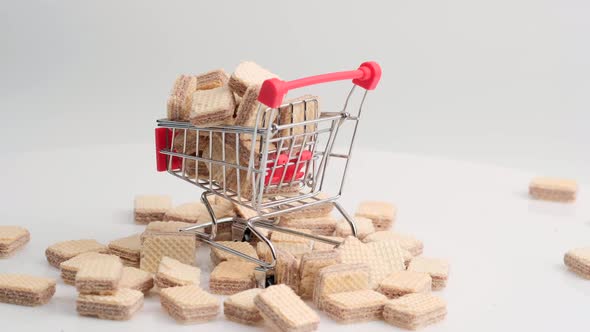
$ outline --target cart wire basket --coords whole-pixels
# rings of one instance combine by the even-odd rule
[[[204,190],[200,197],[211,217],[211,222],[200,224],[182,229],[183,232],[193,232],[199,240],[213,247],[241,257],[257,264],[257,279],[259,288],[271,284],[277,257],[276,249],[261,229],[292,234],[337,246],[340,242],[324,237],[295,230],[277,225],[280,215],[320,204],[332,204],[348,223],[353,235],[357,234],[354,220],[337,201],[341,196],[363,107],[368,91],[376,88],[381,76],[381,67],[375,62],[364,62],[356,70],[337,72],[288,81],[275,78],[264,81],[260,89],[255,120],[253,127],[229,126],[199,127],[186,122],[158,120],[156,131],[156,152],[157,168]],[[298,88],[342,80],[352,80],[353,85],[347,96],[342,111],[320,112],[317,97],[308,95],[286,102],[282,101],[288,92]],[[230,222],[233,241],[248,241],[254,236],[268,247],[270,260],[254,258],[215,241],[218,231],[218,226]],[[218,218],[210,201],[213,197],[227,200],[248,210],[247,216]],[[330,173],[330,163],[337,158],[344,163],[338,174],[331,174],[337,178],[336,190],[327,193],[323,191],[326,175]],[[345,153],[335,153],[334,147],[339,138],[340,127],[352,121],[352,135],[344,137]],[[349,112],[349,101],[358,88],[362,89],[361,101],[355,111]]]

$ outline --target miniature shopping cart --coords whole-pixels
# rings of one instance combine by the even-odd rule
[[[332,203],[351,227],[352,234],[357,235],[354,221],[337,201],[341,195],[364,102],[368,91],[376,88],[381,76],[381,69],[376,62],[364,62],[358,69],[309,77],[291,81],[283,81],[276,78],[265,80],[259,92],[256,120],[253,127],[228,126],[198,127],[186,122],[158,120],[156,131],[157,168],[205,190],[201,198],[211,216],[211,222],[186,228],[181,231],[195,233],[198,240],[257,264],[259,286],[263,287],[273,282],[268,278],[276,265],[276,249],[261,229],[267,229],[273,232],[283,232],[338,246],[339,242],[324,237],[306,233],[277,225],[280,215],[320,204]],[[317,84],[351,79],[353,84],[341,111],[319,113],[317,97],[303,97],[291,102],[282,103],[285,96],[290,90]],[[270,261],[254,258],[215,241],[219,225],[231,223],[233,241],[249,241],[254,235],[270,249]],[[237,217],[218,217],[210,199],[214,198],[228,200],[249,212]],[[328,177],[332,171],[331,165],[338,160],[342,165],[332,184],[336,189],[332,192],[326,192]],[[358,87],[362,89],[360,102],[353,112],[349,112],[351,98]],[[344,153],[337,153],[334,148],[339,140],[345,139]],[[339,135],[340,129],[350,123],[351,135]]]

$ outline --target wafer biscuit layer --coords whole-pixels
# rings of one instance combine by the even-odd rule
[[[537,177],[532,180],[529,185],[529,192],[530,196],[536,199],[563,202],[571,202],[575,201],[577,193],[577,184],[574,180],[545,177]]]
[[[198,90],[193,93],[193,97],[190,118],[191,123],[198,126],[213,126],[225,124],[232,124],[235,107],[234,95],[228,86],[222,86],[217,88],[206,90]]]
[[[188,121],[191,109],[193,93],[196,89],[197,85],[197,78],[194,76],[184,75],[180,75],[175,82],[167,102],[167,111],[169,120],[180,121]]]
[[[248,262],[235,260],[230,260],[221,262],[214,268],[210,275],[209,286],[210,291],[215,294],[230,295],[249,289],[256,287],[255,272],[256,264]]]
[[[363,217],[355,217],[355,224],[358,238],[363,239],[367,236],[375,232],[375,229],[371,220]],[[336,225],[334,235],[338,237],[342,237],[344,238],[352,235],[352,229],[349,223],[345,220],[340,220]]]
[[[255,297],[254,302],[261,314],[272,327],[279,331],[288,332],[295,331],[300,332],[313,331],[317,329],[320,319],[316,312],[314,311],[294,293],[292,289],[285,285],[274,285],[263,290],[260,294]]]
[[[412,254],[412,256],[417,256],[422,254],[423,250],[423,242],[410,235],[403,234],[391,231],[378,231],[368,235],[361,240],[366,243],[370,242],[391,241],[397,241],[402,249],[406,250]]]
[[[130,289],[121,289],[112,295],[88,295],[80,294],[76,302],[77,311],[80,315],[112,320],[128,320],[138,311],[142,308],[144,296],[142,292]]]
[[[255,248],[247,242],[231,241],[217,241],[217,243],[242,253],[246,255],[255,258],[259,258]],[[211,247],[210,257],[213,264],[216,265],[224,261],[231,260],[239,260],[244,261],[244,259],[236,255],[230,253],[224,250],[213,247]]]
[[[202,322],[213,319],[218,315],[220,307],[219,300],[215,297],[194,285],[187,286],[171,287],[164,289],[160,292],[160,298],[162,306],[168,313],[172,317],[176,320],[183,323]]]
[[[65,284],[75,285],[75,281],[77,273],[81,266],[86,262],[92,260],[98,259],[105,260],[109,260],[115,262],[120,261],[120,258],[114,255],[102,254],[95,252],[88,252],[76,256],[68,260],[61,263],[60,266],[61,276]]]
[[[134,265],[139,265],[141,244],[141,234],[136,234],[134,235],[118,239],[111,241],[108,245],[109,253],[113,254],[125,260],[124,263],[127,262]]]
[[[140,268],[143,270],[154,273],[156,272],[162,258],[165,256],[175,259],[185,264],[194,265],[195,263],[196,241],[194,235],[186,233],[176,233],[175,235],[163,233],[161,234],[151,234],[146,237],[143,242],[141,252]]]
[[[52,266],[59,268],[60,263],[83,253],[92,252],[107,253],[107,247],[99,243],[96,240],[86,239],[81,240],[73,240],[56,243],[48,247],[45,252],[47,260]]]
[[[374,201],[365,201],[360,203],[357,210],[355,214],[356,217],[363,217],[371,220],[374,226],[376,231],[381,231],[390,229],[393,224],[395,220],[396,210],[394,205],[390,203],[386,202]]]
[[[380,293],[370,290],[359,290],[354,291],[330,294],[326,296],[323,305],[323,310],[333,319],[342,323],[349,323],[376,320],[381,319],[384,305],[387,301],[387,297]]]
[[[28,243],[30,239],[30,234],[28,230],[22,227],[18,226],[4,226],[0,225],[0,258],[9,256],[14,252]]]
[[[448,261],[442,259],[428,258],[419,256],[412,259],[408,267],[408,271],[427,273],[431,276],[432,280],[432,290],[438,290],[442,289],[446,286],[448,278],[449,272],[449,265]]]
[[[391,274],[380,283],[377,290],[389,298],[395,298],[413,293],[417,293],[430,292],[432,287],[432,279],[428,273],[424,273],[411,271],[399,271]]]
[[[590,247],[579,248],[573,249],[567,252],[564,256],[564,262],[566,266],[579,275],[587,279],[590,279]]]
[[[223,69],[219,69],[200,74],[196,76],[196,90],[206,90],[218,88],[223,86],[227,84],[229,78]]]
[[[155,283],[160,289],[170,287],[192,285],[200,286],[200,269],[194,266],[184,264],[174,259],[164,256],[161,260],[155,278]]]
[[[407,329],[415,330],[419,328],[427,326],[443,320],[447,314],[446,304],[443,300],[429,293],[416,293],[403,296],[399,298],[387,302],[383,311],[383,317],[385,321],[393,325]]]
[[[267,79],[279,77],[266,69],[255,63],[250,61],[244,61],[239,64],[230,78],[228,83],[231,89],[239,96],[243,96],[248,88],[252,86],[260,86]]]
[[[81,263],[75,278],[75,285],[77,290],[82,294],[88,294],[109,295],[113,294],[117,291],[123,271],[123,265],[119,260],[95,259],[91,259]]]
[[[154,287],[154,281],[152,276],[150,273],[137,268],[124,266],[123,269],[121,279],[119,283],[119,289],[127,288],[140,291],[146,293]]]
[[[54,279],[38,277],[20,274],[0,274],[0,302],[5,303],[27,306],[36,306],[45,304],[51,299],[55,292],[56,282]]]
[[[135,198],[134,203],[134,214],[135,222],[142,224],[145,224],[154,221],[161,221],[164,215],[172,206],[172,201],[170,196],[164,195],[140,195]]]
[[[255,288],[247,290],[235,294],[226,298],[224,302],[224,313],[227,319],[243,324],[250,325],[254,325],[260,323],[263,319],[254,303],[254,298],[263,290],[259,288]]]
[[[339,263],[340,259],[338,251],[333,250],[331,251],[323,251],[313,252],[303,255],[300,264],[300,285],[298,294],[304,299],[312,298],[314,289],[314,283],[320,269]]]

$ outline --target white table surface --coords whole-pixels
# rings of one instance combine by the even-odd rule
[[[588,178],[578,178],[582,190],[575,204],[562,204],[533,201],[527,197],[527,185],[534,173],[487,165],[407,155],[396,155],[372,151],[357,151],[342,202],[352,212],[361,199],[378,199],[392,201],[399,207],[395,230],[415,235],[425,243],[425,256],[446,258],[452,263],[447,289],[436,293],[448,302],[448,319],[424,331],[587,331],[590,321],[587,308],[590,301],[590,281],[583,280],[567,270],[562,263],[563,254],[570,248],[590,245],[590,203],[583,190],[589,183]],[[32,308],[0,304],[0,322],[7,331],[151,331],[163,329],[193,331],[227,330],[244,331],[257,329],[226,321],[221,314],[215,321],[194,325],[179,325],[162,311],[157,295],[147,296],[143,310],[129,321],[117,322],[77,316],[75,309],[76,289],[63,284],[56,269],[47,264],[44,253],[46,247],[57,241],[84,238],[94,238],[105,243],[112,239],[139,232],[144,228],[132,222],[132,201],[135,193],[172,193],[176,204],[198,199],[199,191],[183,182],[155,171],[151,145],[111,145],[72,149],[3,154],[3,171],[0,175],[1,223],[23,225],[31,231],[32,240],[25,248],[10,258],[0,260],[0,273],[15,272],[58,278],[57,292],[48,305]],[[320,331],[390,331],[398,329],[382,322],[340,325],[322,315]],[[204,271],[209,271],[206,248],[199,253],[198,263]],[[202,284],[207,285],[206,272]]]

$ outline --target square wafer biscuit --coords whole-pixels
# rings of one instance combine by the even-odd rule
[[[94,252],[105,253],[108,251],[107,247],[99,243],[96,240],[86,239],[74,240],[56,243],[48,247],[45,252],[47,260],[51,266],[59,268],[60,263],[61,263],[80,254],[88,252]]]
[[[391,241],[397,241],[402,249],[406,250],[412,254],[412,256],[418,256],[422,254],[423,250],[423,242],[410,235],[403,234],[391,231],[378,231],[368,235],[361,240],[366,243],[370,242]]]
[[[577,185],[576,181],[568,179],[553,178],[547,177],[537,177],[532,179],[529,185],[529,192],[530,196],[536,199],[563,202],[572,202],[576,200],[577,190]]]
[[[210,216],[204,204],[200,202],[192,202],[190,203],[185,203],[174,207],[168,210],[164,216],[162,221],[176,221],[190,223],[198,223],[203,220],[204,220],[206,216]]]
[[[445,318],[447,312],[446,307],[446,303],[441,299],[429,293],[416,293],[406,295],[388,302],[384,305],[383,316],[384,320],[390,324],[407,329],[415,330],[435,323],[441,321]]]
[[[127,289],[121,289],[112,295],[96,295],[80,294],[77,299],[76,304],[77,310],[80,315],[95,317],[100,319],[119,320],[128,320],[138,311],[142,308],[144,296],[143,293],[137,290]]]
[[[145,224],[154,221],[162,221],[165,214],[168,210],[172,208],[172,200],[170,196],[164,195],[141,195],[135,197],[134,204],[134,217],[136,223]]]
[[[432,280],[432,290],[440,290],[446,287],[447,282],[449,273],[449,265],[448,261],[441,259],[428,258],[419,256],[412,259],[408,267],[408,271],[427,273],[431,276]]]
[[[299,259],[303,255],[312,251],[312,245],[306,243],[284,242],[273,243],[274,249],[280,249],[290,253],[294,256]],[[263,242],[258,242],[256,248],[257,253],[259,258],[268,262],[272,259],[270,248]]]
[[[313,331],[317,329],[320,321],[319,315],[297,296],[292,289],[285,285],[274,285],[265,289],[255,297],[254,302],[264,319],[272,326],[274,330],[285,332],[302,332]]]
[[[224,315],[230,320],[239,323],[249,325],[254,325],[260,323],[263,319],[254,303],[254,298],[263,290],[259,288],[254,288],[237,293],[226,298],[223,304],[224,308]]]
[[[220,125],[225,124],[232,124],[236,103],[235,105],[234,95],[227,85],[216,88],[207,90],[198,90],[193,93],[192,106],[190,116],[190,120],[192,124],[203,127]]]
[[[109,253],[113,254],[121,258],[122,263],[127,266],[139,267],[140,256],[141,242],[141,234],[136,234],[130,236],[118,239],[111,241],[108,245]]]
[[[144,238],[141,251],[140,269],[153,273],[157,271],[161,258],[165,256],[175,259],[185,264],[195,265],[196,241],[194,234],[186,233],[148,233]]]
[[[124,266],[123,269],[121,279],[119,283],[119,289],[127,288],[140,291],[144,294],[148,292],[152,289],[154,285],[154,281],[152,276],[150,273],[137,268]]]
[[[217,243],[238,251],[251,257],[257,258],[259,257],[257,253],[255,248],[248,242],[231,241],[217,241]],[[231,260],[245,260],[237,255],[234,255],[226,251],[212,247],[211,249],[210,256],[212,263],[216,265],[224,261]]]
[[[399,271],[393,273],[387,277],[379,284],[378,291],[391,299],[413,293],[417,293],[430,292],[432,288],[432,279],[428,273],[424,273],[411,271]]]
[[[184,75],[180,75],[175,81],[171,92],[167,102],[167,114],[169,120],[180,121],[188,121],[191,109],[193,93],[196,89],[197,85],[197,78],[194,76]]]
[[[375,230],[379,231],[386,230],[390,229],[395,221],[396,211],[396,207],[392,204],[387,202],[371,201],[365,201],[360,203],[355,214],[356,217],[362,217],[372,220]]]
[[[283,214],[279,217],[281,222],[287,222],[290,220],[297,220],[305,218],[315,218],[326,217],[330,215],[334,208],[333,203],[329,202],[323,202],[308,206],[304,208]],[[304,204],[308,204],[318,202],[328,198],[327,194],[320,192],[315,196],[302,200],[301,202],[297,201],[289,204],[290,207],[300,206]]]
[[[383,307],[387,301],[387,297],[380,293],[370,290],[358,290],[354,291],[328,294],[325,298],[323,304],[323,309],[329,317],[341,323],[350,323],[377,320],[382,319]]]
[[[24,247],[28,243],[30,239],[30,234],[28,230],[22,227],[18,226],[0,225],[0,258],[7,257],[20,248]]]
[[[357,232],[357,236],[359,239],[363,239],[370,234],[374,233],[375,229],[371,220],[363,217],[355,217],[355,223]],[[338,237],[342,237],[344,238],[352,235],[352,230],[349,223],[344,219],[339,221],[336,225],[334,235]]]
[[[156,274],[155,275],[155,284],[161,289],[169,287],[192,285],[200,286],[200,269],[194,266],[184,264],[174,259],[164,256],[161,260]]]
[[[300,265],[300,285],[298,294],[304,299],[308,299],[312,298],[314,289],[314,283],[320,269],[339,263],[340,259],[338,251],[333,250],[331,251],[318,251],[305,254],[302,257]]]
[[[405,270],[404,255],[402,250],[397,242],[393,241],[373,242],[365,244],[351,236],[346,238],[343,244],[337,249],[340,253],[342,262],[350,264],[359,263],[365,263],[370,267],[371,279],[370,283],[372,289],[377,288],[380,282],[393,272]]]
[[[252,86],[261,86],[264,81],[271,78],[277,78],[279,77],[254,62],[248,61],[244,61],[239,64],[230,78],[228,84],[232,90],[239,96],[243,96],[248,88]]]
[[[590,247],[583,247],[570,250],[564,255],[564,262],[566,266],[579,275],[587,279],[590,279]]]
[[[275,269],[275,282],[278,284],[284,284],[288,286],[292,289],[297,293],[299,293],[299,289],[300,281],[299,274],[300,260],[290,253],[282,249],[278,248],[276,251],[277,257]]]
[[[218,88],[223,86],[227,84],[229,77],[222,68],[215,70],[200,74],[196,76],[196,90],[206,90]]]
[[[75,278],[75,286],[79,293],[84,294],[111,295],[117,291],[123,270],[123,266],[120,260],[92,259],[81,263]]]
[[[214,296],[194,285],[187,286],[171,287],[162,290],[160,293],[160,298],[162,306],[168,313],[173,318],[179,322],[184,323],[193,323],[209,321],[213,319],[218,315],[220,308],[219,300]]]
[[[114,255],[102,254],[95,252],[88,252],[76,256],[60,264],[60,271],[61,277],[65,283],[71,285],[75,285],[75,281],[77,273],[80,268],[82,264],[88,261],[98,259],[114,261],[115,262],[120,261],[120,258]]]
[[[288,219],[280,218],[278,225],[289,228],[295,228],[308,230],[311,233],[316,235],[331,236],[334,232],[336,228],[337,221],[334,217],[330,216],[325,216],[323,217],[316,217],[296,219]]]
[[[370,270],[368,265],[364,264],[337,264],[325,267],[319,270],[316,276],[313,294],[313,302],[318,309],[323,309],[323,301],[326,295],[334,293],[369,289],[370,283]]]
[[[230,295],[249,289],[256,287],[255,272],[256,264],[249,262],[234,260],[230,260],[219,263],[210,274],[209,285],[210,291],[215,294],[226,295]]]
[[[0,274],[0,302],[25,306],[36,306],[46,304],[51,299],[55,292],[56,286],[56,282],[54,279],[18,274]]]

